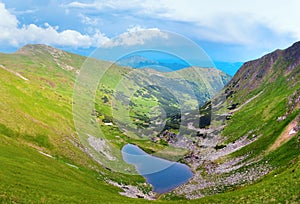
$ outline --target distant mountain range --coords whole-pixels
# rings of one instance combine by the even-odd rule
[[[139,55],[132,55],[121,59],[121,60],[117,61],[116,63],[121,66],[127,66],[135,68],[150,68],[154,69],[158,71],[166,72],[170,71],[174,71],[189,67],[191,66],[186,62],[182,60],[153,59],[151,59],[147,57]],[[233,76],[240,67],[242,66],[243,62],[227,62],[215,61],[216,68],[226,73],[231,76]]]
[[[150,59],[140,55],[135,55],[133,56],[129,56],[118,61],[117,62],[118,65],[123,66],[127,66],[135,68],[148,68],[155,69],[155,70],[163,72],[174,71],[189,67],[191,66],[189,65],[183,61],[173,60],[156,60]]]

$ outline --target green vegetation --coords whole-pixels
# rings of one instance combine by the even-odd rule
[[[39,153],[35,150],[29,147],[24,146],[16,141],[1,134],[0,151],[0,181],[1,179],[0,188],[0,203],[71,203],[114,203],[119,200],[125,203],[132,202],[132,199],[120,196],[117,188],[105,183],[104,178],[107,177],[104,169],[101,170],[101,174],[95,172],[84,167],[75,168],[68,165],[63,160],[57,159],[49,158]]]
[[[77,137],[73,122],[72,109],[72,97],[75,78],[85,58],[74,54],[64,52],[42,45],[28,45],[15,54],[0,54],[0,93],[1,97],[0,110],[0,203],[150,203],[144,199],[134,199],[122,196],[118,193],[122,190],[107,183],[107,179],[129,185],[142,186],[145,181],[141,176],[129,175],[114,172],[101,166],[83,151],[84,148]],[[226,137],[226,141],[215,146],[216,151],[225,148],[227,144],[236,140],[243,136],[257,140],[229,156],[233,158],[251,152],[249,159],[259,156],[263,158],[260,162],[270,164],[274,169],[271,173],[250,185],[236,187],[228,192],[189,201],[172,193],[161,196],[153,202],[161,203],[297,203],[300,199],[300,148],[299,133],[273,151],[269,151],[270,146],[279,138],[286,126],[300,114],[300,108],[292,105],[299,94],[300,86],[299,66],[289,73],[285,73],[280,67],[289,66],[288,62],[278,61],[274,66],[274,70],[267,75],[263,72],[254,73],[261,82],[251,89],[243,89],[243,84],[240,84],[241,90],[228,88],[227,108],[233,104],[238,108],[248,100],[263,91],[259,96],[243,106],[230,117],[222,135]],[[125,143],[136,144],[149,153],[172,160],[178,160],[187,152],[183,149],[169,147],[165,141],[154,142],[128,136],[114,125],[104,125],[111,122],[115,123],[111,108],[111,104],[115,97],[125,94],[136,87],[130,83],[127,89],[115,91],[119,81],[131,69],[113,65],[101,80],[98,87],[95,100],[95,110],[91,113],[109,141],[120,150]],[[153,107],[160,105],[167,108],[167,129],[176,132],[178,122],[178,100],[165,90],[150,86],[138,90],[133,97],[130,106],[130,115],[133,122],[143,128],[148,127],[150,118],[158,114]],[[206,101],[214,89],[210,86],[200,86],[208,77],[194,79],[189,70],[180,70],[179,74],[186,77],[186,79],[196,93],[197,100]],[[204,127],[209,126],[209,110],[202,109]],[[176,95],[185,94],[184,90],[179,89]],[[286,114],[286,119],[281,121],[276,120]],[[221,80],[225,81],[229,79],[222,75]],[[149,187],[143,187],[142,191],[147,191]],[[189,101],[188,105],[192,105],[195,101]],[[245,80],[244,85],[252,82]],[[98,61],[99,65],[107,62]],[[204,70],[205,75],[210,70]],[[206,84],[213,84],[207,80]],[[215,71],[216,76],[221,74]],[[118,100],[121,105],[123,100]],[[208,102],[205,107],[210,107]]]
[[[57,50],[42,46],[29,46],[19,54],[0,54],[1,64],[4,68],[0,68],[0,92],[1,96],[0,113],[0,158],[1,168],[0,202],[34,203],[39,202],[43,203],[72,202],[113,202],[120,199],[128,202],[132,200],[118,194],[119,189],[106,183],[105,179],[127,184],[138,185],[145,182],[143,178],[139,176],[124,175],[110,172],[95,162],[84,152],[77,147],[82,148],[75,133],[72,117],[72,89],[76,72],[86,58],[64,52],[60,53],[59,57],[55,58]],[[74,70],[65,70],[58,66],[58,62],[62,67],[64,63],[74,66]],[[53,156],[53,159],[38,152],[40,151]],[[66,165],[68,164],[76,165],[79,169]],[[39,57],[34,54],[30,52],[39,53]],[[19,74],[28,80],[21,78]]]
[[[299,179],[300,173],[300,156],[287,166],[284,171],[277,174],[276,172],[270,173],[270,174],[254,184],[244,187],[240,187],[229,192],[208,197],[198,200],[204,203],[298,203],[300,198],[300,183]]]
[[[231,156],[245,155],[247,152],[251,152],[253,157],[267,150],[276,140],[280,136],[287,125],[299,115],[300,111],[299,109],[294,109],[291,113],[287,115],[286,119],[282,121],[278,121],[277,119],[289,112],[288,105],[291,102],[289,97],[300,88],[300,83],[293,84],[298,80],[300,80],[300,75],[296,76],[293,81],[287,81],[293,74],[286,76],[283,75],[283,69],[275,82],[263,85],[257,89],[264,91],[259,96],[252,101],[241,108],[241,110],[233,114],[222,134],[227,137],[227,142],[231,142],[236,140],[242,136],[248,136],[248,138],[258,138],[257,141],[236,152]],[[247,100],[242,101],[238,94],[234,94],[233,101],[238,101],[240,105]],[[254,96],[250,94],[249,98]],[[294,154],[296,157],[298,154]],[[285,158],[288,160],[291,158]],[[257,94],[256,90],[255,94]]]

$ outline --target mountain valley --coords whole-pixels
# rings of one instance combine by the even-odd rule
[[[212,203],[298,203],[300,198],[300,41],[285,50],[277,50],[258,59],[244,63],[233,78],[218,69],[210,68],[189,67],[172,72],[161,72],[151,69],[135,69],[95,59],[91,59],[95,66],[91,68],[91,72],[102,67],[110,67],[99,81],[96,93],[84,92],[87,96],[95,93],[93,109],[88,113],[90,117],[79,122],[87,122],[91,126],[99,127],[105,136],[87,134],[83,141],[78,132],[85,132],[74,125],[74,118],[82,116],[80,111],[73,114],[76,107],[83,110],[74,98],[74,89],[81,73],[81,69],[87,58],[45,45],[26,45],[13,54],[0,54],[0,142],[0,203],[7,203],[147,203],[151,201],[159,203]],[[133,167],[124,163],[120,154],[110,155],[103,138],[115,149],[119,151],[128,143],[137,145],[147,153],[173,161],[179,161],[188,165],[195,174],[190,181],[170,192],[160,195],[153,193],[151,187],[141,175],[123,173],[135,171]],[[110,158],[123,172],[111,168],[104,163],[105,158]],[[155,124],[162,128],[157,131],[153,131],[150,124]]]

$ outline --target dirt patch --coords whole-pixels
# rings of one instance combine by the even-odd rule
[[[40,80],[47,83],[47,84],[53,88],[57,87],[56,86],[56,84],[54,82],[42,77],[41,76]]]
[[[30,81],[28,79],[21,74],[17,72],[11,70],[2,65],[0,65],[0,69],[1,68],[13,74],[26,81]]]
[[[246,101],[240,106],[237,108],[231,111],[231,113],[238,111],[243,107],[249,103],[253,100],[260,96],[263,92],[262,90],[261,92],[260,92],[256,95]]]
[[[272,151],[276,149],[286,142],[290,140],[292,137],[296,135],[298,131],[297,129],[298,123],[300,119],[300,115],[298,115],[292,122],[288,124],[288,125],[283,132],[278,138],[275,142],[269,149],[269,151]]]

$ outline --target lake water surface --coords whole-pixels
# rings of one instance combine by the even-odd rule
[[[187,182],[193,175],[193,174],[188,166],[177,162],[173,162],[150,155],[145,152],[137,146],[130,144],[126,144],[122,149],[122,154],[124,161],[130,164],[134,165],[139,174],[146,178],[147,182],[152,185],[154,192],[161,194],[170,191],[179,186]]]

